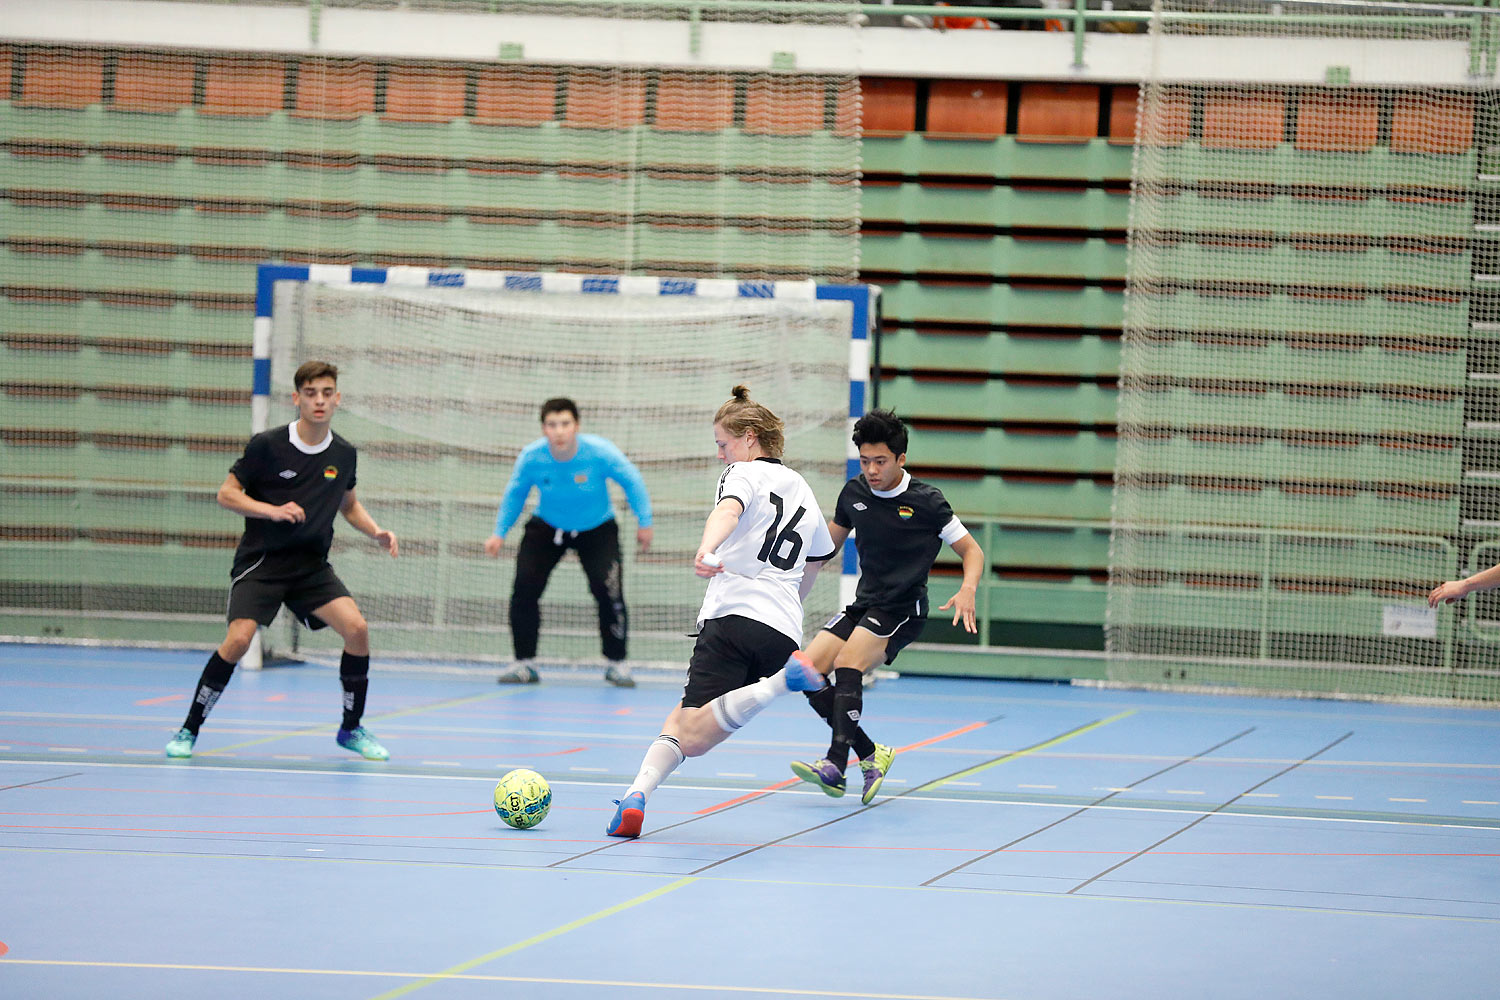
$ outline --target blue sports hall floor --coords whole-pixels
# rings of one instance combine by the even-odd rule
[[[392,751],[388,763],[364,762],[334,745],[340,693],[335,670],[314,665],[238,673],[204,728],[192,761],[168,761],[161,749],[181,721],[205,653],[0,645],[0,996],[10,1000],[152,997],[461,1000],[482,997],[1190,998],[1481,997],[1500,991],[1500,714],[1490,710],[1125,692],[1047,684],[905,677],[880,683],[865,698],[866,729],[900,750],[881,799],[868,808],[794,781],[787,761],[820,756],[828,731],[798,695],[778,701],[712,754],[685,763],[651,801],[640,841],[612,841],[602,830],[679,689],[663,682],[620,691],[587,674],[504,688],[488,674],[405,672],[376,663],[366,723]],[[531,832],[505,828],[490,806],[497,776],[518,765],[541,771],[555,791],[550,817]]]

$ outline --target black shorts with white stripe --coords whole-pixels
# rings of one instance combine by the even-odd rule
[[[902,608],[876,607],[858,604],[851,604],[833,617],[822,629],[847,642],[857,626],[887,640],[884,663],[890,665],[902,649],[919,637],[926,623],[925,600],[918,605],[912,605]]]
[[[262,626],[270,625],[284,603],[307,628],[317,630],[327,625],[312,612],[338,598],[352,596],[323,554],[296,550],[265,552],[247,567],[237,567],[231,583],[227,605],[227,620],[252,619]]]

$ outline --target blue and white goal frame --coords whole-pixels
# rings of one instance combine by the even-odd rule
[[[850,425],[866,412],[870,386],[872,333],[878,316],[878,287],[862,284],[835,285],[806,281],[759,281],[470,270],[449,270],[412,267],[370,268],[330,265],[294,265],[262,264],[258,270],[253,345],[252,434],[267,428],[270,413],[271,351],[275,283],[283,281],[337,284],[383,284],[419,287],[463,287],[546,293],[658,296],[699,296],[709,298],[765,298],[846,301],[850,303],[848,420]],[[844,546],[840,590],[840,606],[852,603],[859,569],[854,545]],[[859,475],[858,451],[846,436],[846,470],[849,478]]]

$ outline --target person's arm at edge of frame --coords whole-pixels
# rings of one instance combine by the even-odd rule
[[[1428,603],[1430,607],[1436,607],[1441,603],[1452,603],[1476,592],[1490,590],[1500,586],[1500,563],[1487,569],[1461,580],[1447,581],[1438,585],[1428,594]]]

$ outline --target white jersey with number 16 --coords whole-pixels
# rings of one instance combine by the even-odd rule
[[[710,579],[698,622],[735,614],[762,622],[802,643],[803,613],[798,591],[807,561],[829,558],[834,546],[812,490],[800,475],[773,458],[728,464],[719,480],[714,503],[733,497],[744,507],[736,529],[715,551],[723,561],[724,572]]]

